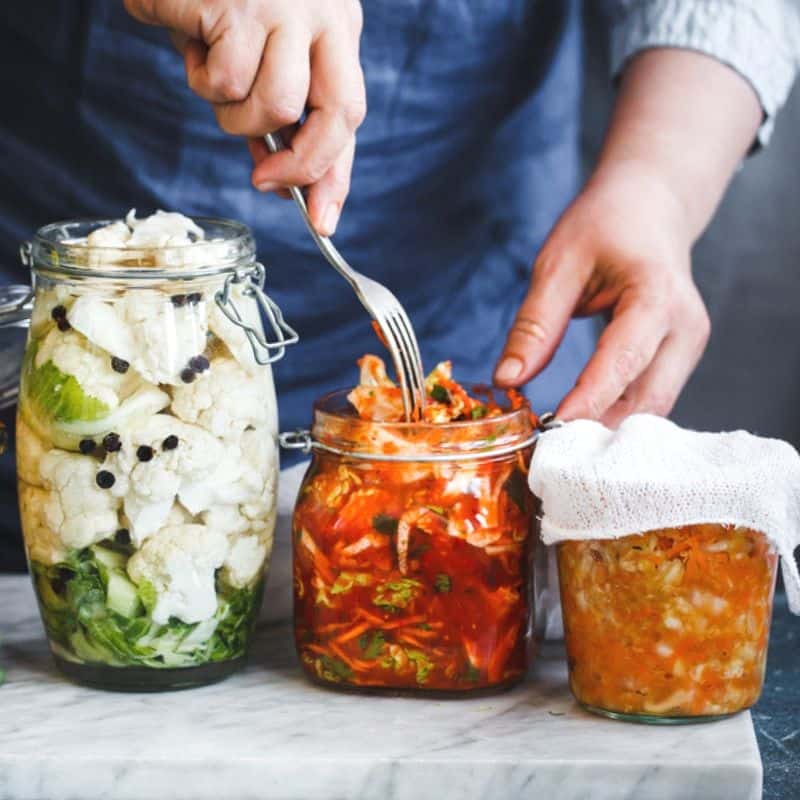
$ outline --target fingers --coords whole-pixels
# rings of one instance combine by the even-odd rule
[[[608,424],[617,425],[626,416],[634,412],[669,413],[686,381],[700,359],[710,335],[710,321],[704,305],[694,285],[690,281],[683,285],[675,285],[664,295],[626,297],[599,342],[597,350],[573,389],[558,408],[558,415],[566,420],[580,418],[601,419]]]
[[[326,236],[332,236],[335,232],[343,206],[349,190],[351,173],[355,149],[355,138],[351,137],[350,143],[348,144],[322,179],[309,188],[307,195],[307,200],[309,215],[315,228],[322,234]]]
[[[340,171],[348,161],[342,154],[351,145],[355,130],[363,119],[365,111],[365,95],[363,78],[357,55],[357,47],[352,41],[342,40],[343,33],[335,35],[329,30],[315,44],[312,56],[309,101],[310,112],[287,149],[263,159],[253,172],[253,182],[259,190],[268,191],[287,185],[309,186],[321,180],[336,163]]]
[[[219,20],[223,8],[207,2],[199,12],[196,0],[124,0],[124,6],[128,13],[141,22],[150,25],[160,25],[171,29],[180,31],[191,38],[204,40],[204,33],[212,29]]]
[[[255,78],[243,102],[219,103],[214,107],[217,119],[222,129],[231,134],[252,137],[258,137],[296,123],[304,112],[310,84],[310,66],[309,59],[310,37],[308,31],[300,26],[284,25],[270,33],[261,58],[254,71]]]
[[[577,248],[567,251],[559,251],[557,256],[550,257],[551,248],[546,245],[534,268],[530,289],[523,302],[510,332],[494,376],[495,383],[499,386],[517,386],[525,382],[544,368],[552,357],[563,336],[576,305],[581,296],[592,265],[591,260]]]
[[[623,395],[604,415],[602,421],[607,427],[615,428],[631,413],[648,413],[664,416],[669,415],[677,400],[679,395],[699,361],[708,338],[708,328],[701,322],[693,330],[672,334],[665,339],[650,366],[628,387]]]
[[[630,292],[621,296],[615,309],[613,318],[600,337],[596,350],[577,382],[575,387],[562,402],[558,410],[559,416],[566,420],[580,418],[600,419],[613,404],[620,398],[628,387],[650,364],[669,330],[669,321],[664,303],[659,303],[655,297],[651,298]]]

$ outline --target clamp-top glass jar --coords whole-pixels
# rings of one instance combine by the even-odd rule
[[[314,456],[301,488],[293,517],[295,626],[296,646],[305,672],[313,680],[341,688],[464,694],[510,686],[525,676],[531,620],[532,497],[525,482],[535,430],[529,407],[507,409],[497,416],[441,424],[367,421],[354,415],[344,392],[337,392],[316,403],[312,435],[284,445],[308,445]]]
[[[17,433],[19,498],[26,549],[44,624],[57,665],[74,680],[108,688],[148,690],[198,685],[223,678],[242,664],[261,597],[264,573],[270,555],[276,514],[277,452],[277,411],[270,365],[296,337],[261,288],[265,271],[256,261],[250,230],[236,222],[158,214],[145,220],[69,222],[46,226],[23,249],[23,259],[32,268],[34,301],[20,387]],[[266,340],[259,310],[264,311],[275,336]],[[148,223],[153,236],[137,236]]]

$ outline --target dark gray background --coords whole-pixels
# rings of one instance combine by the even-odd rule
[[[711,226],[694,250],[694,274],[712,318],[712,336],[706,353],[672,415],[680,425],[706,430],[728,430],[741,428],[791,441],[800,447],[800,316],[797,312],[800,291],[800,83],[778,119],[776,132],[768,148],[748,159],[737,174]],[[607,24],[587,7],[587,58],[583,150],[587,168],[592,162],[602,139],[613,94],[608,81]]]

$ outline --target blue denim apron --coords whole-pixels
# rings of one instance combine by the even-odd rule
[[[351,191],[335,242],[353,265],[391,287],[405,304],[415,325],[426,364],[452,358],[459,380],[487,382],[526,287],[532,260],[553,222],[575,193],[579,176],[578,150],[581,49],[580,0],[365,0],[362,62],[366,78],[369,113],[359,133]],[[268,289],[303,339],[275,369],[283,428],[308,424],[312,399],[324,391],[353,383],[356,357],[379,349],[364,313],[348,287],[319,257],[293,206],[249,187],[251,164],[243,143],[220,132],[209,107],[186,89],[182,63],[162,30],[137,25],[116,0],[27,0],[4,11],[9,21],[0,31],[0,91],[11,114],[0,120],[0,281],[26,280],[16,256],[17,243],[41,224],[66,217],[122,215],[133,205],[143,214],[159,208],[242,219],[255,230],[260,257],[268,267]],[[552,409],[572,384],[595,342],[591,322],[576,322],[550,367],[527,388],[536,410]],[[13,480],[7,456],[0,469],[0,542],[17,535]]]

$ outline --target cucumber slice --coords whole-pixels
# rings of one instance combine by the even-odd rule
[[[37,407],[38,415],[45,419],[57,422],[94,421],[104,417],[109,413],[109,406],[84,392],[81,385],[74,376],[63,372],[50,361],[33,370],[27,375],[26,388],[29,401],[33,406]]]
[[[110,570],[119,569],[124,569],[127,562],[127,557],[123,554],[104,547],[96,546],[92,546],[92,551],[96,560]]]
[[[135,617],[142,608],[136,587],[130,580],[117,571],[111,571],[108,575],[108,581],[106,593],[106,604],[110,609],[127,618]]]
[[[20,410],[26,422],[42,440],[51,442],[55,447],[78,452],[80,441],[85,438],[93,438],[97,440],[111,431],[122,433],[131,428],[137,421],[160,412],[169,405],[170,399],[166,393],[152,386],[143,387],[133,394],[111,413],[98,420],[75,422],[59,422],[46,419],[39,414],[36,404],[29,402],[27,395],[27,388],[24,384],[20,404]]]

